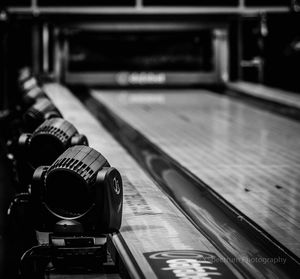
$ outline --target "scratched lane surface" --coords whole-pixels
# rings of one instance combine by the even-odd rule
[[[192,172],[277,239],[298,256],[300,256],[300,171],[300,123],[246,105],[223,96],[215,95],[207,91],[164,91],[157,93],[150,91],[92,91],[92,95],[103,103],[162,149],[181,164]]]

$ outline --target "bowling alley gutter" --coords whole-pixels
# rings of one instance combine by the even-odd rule
[[[127,150],[139,164],[152,178],[169,198],[184,214],[199,231],[227,258],[234,257],[224,241],[224,236],[220,235],[221,231],[215,228],[223,228],[225,223],[228,227],[223,231],[233,232],[237,239],[244,239],[244,243],[248,243],[250,247],[242,247],[256,252],[257,257],[266,257],[273,258],[278,257],[286,259],[285,265],[273,264],[273,268],[280,270],[279,273],[283,272],[292,277],[300,271],[300,263],[299,258],[281,244],[255,223],[229,203],[221,196],[197,177],[165,153],[157,146],[151,142],[143,135],[128,124],[109,108],[89,94],[82,94],[78,93],[77,96],[86,107]],[[243,262],[236,263],[236,268],[242,272],[246,278],[255,278],[255,276],[247,266]],[[212,218],[205,224],[205,218],[199,218],[199,212],[208,212]],[[196,192],[197,198],[201,203],[193,204],[190,199]],[[180,180],[180,194],[173,190],[178,180]],[[242,249],[235,245],[234,249]],[[228,243],[234,246],[236,243]],[[207,225],[210,222],[216,223]],[[263,268],[261,270],[263,274]]]

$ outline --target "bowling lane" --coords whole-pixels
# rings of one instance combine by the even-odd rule
[[[47,94],[52,100],[59,110],[63,112],[64,118],[75,125],[80,133],[84,134],[88,137],[89,145],[99,151],[107,158],[111,165],[117,168],[121,172],[124,187],[123,190],[124,198],[122,226],[119,234],[112,235],[112,241],[117,248],[131,278],[157,278],[147,259],[147,254],[162,251],[184,251],[188,250],[195,251],[208,251],[217,255],[220,259],[223,257],[221,252],[216,249],[190,222],[174,204],[170,201],[144,172],[130,156],[103,127],[66,88],[56,84],[48,84],[43,87]],[[236,270],[233,264],[225,262],[234,274],[229,278],[242,278],[241,274]],[[254,271],[258,273],[254,278],[261,278],[260,271],[253,267]],[[137,266],[133,263],[132,258],[134,258]],[[282,273],[280,278],[286,278]]]
[[[298,256],[300,256],[300,205],[298,201],[300,197],[300,175],[299,171],[300,161],[300,123],[247,105],[224,96],[217,95],[205,90],[161,91],[101,91],[91,90],[92,96],[104,104],[157,145],[186,168],[201,179],[268,232]]]

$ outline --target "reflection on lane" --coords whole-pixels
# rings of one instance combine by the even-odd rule
[[[181,208],[197,227],[222,253],[227,262],[233,265],[246,277],[261,278],[269,277],[272,278],[284,278],[288,275],[281,268],[290,267],[290,271],[299,269],[299,265],[295,264],[292,258],[288,259],[288,255],[271,241],[261,234],[257,227],[253,227],[248,221],[246,217],[233,209],[229,209],[223,199],[205,185],[198,179],[194,177],[147,140],[139,133],[128,125],[113,112],[109,110],[104,106],[93,99],[87,96],[83,98],[87,106],[128,150],[134,157],[152,176],[175,203],[180,208]],[[271,249],[275,249],[276,255],[281,258],[281,262],[274,263],[271,259],[275,250]],[[267,259],[263,263],[262,259]],[[268,242],[266,245],[264,241]]]
[[[205,90],[154,90],[116,91],[91,91],[92,96],[101,102],[121,118],[159,147],[171,157],[208,185],[274,237],[299,257],[300,253],[300,244],[299,240],[300,228],[300,191],[299,182],[300,152],[300,123],[296,121],[256,108],[237,100]]]

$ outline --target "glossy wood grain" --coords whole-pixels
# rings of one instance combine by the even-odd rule
[[[200,91],[164,91],[160,92],[148,91],[129,92],[125,91],[93,91],[92,95],[103,103],[156,144],[182,165],[187,168],[249,217],[257,223],[294,253],[300,257],[300,206],[299,202],[300,192],[300,123],[273,114],[230,99],[226,97],[199,90]]]
[[[146,278],[157,278],[146,259],[144,253],[165,250],[193,250],[210,251],[221,257],[220,253],[186,218],[179,210],[158,188],[151,179],[147,176],[130,156],[68,90],[56,84],[48,84],[44,88],[55,104],[63,114],[64,118],[72,122],[79,132],[85,134],[88,138],[90,146],[101,152],[108,160],[110,164],[118,169],[122,175],[124,187],[124,206],[122,226],[120,232],[126,244]],[[227,264],[237,277],[241,278],[240,274],[228,263]],[[116,249],[122,250],[122,246],[118,244],[119,240],[117,235],[115,235],[115,244],[120,246]],[[133,271],[133,277],[139,277]],[[124,259],[126,262],[126,255]]]
[[[261,98],[269,101],[276,102],[293,107],[300,109],[300,96],[298,93],[292,92],[287,91],[275,88],[268,87],[264,85],[257,84],[246,82],[241,81],[237,82],[232,82],[227,84],[228,89],[235,90],[251,96]]]

